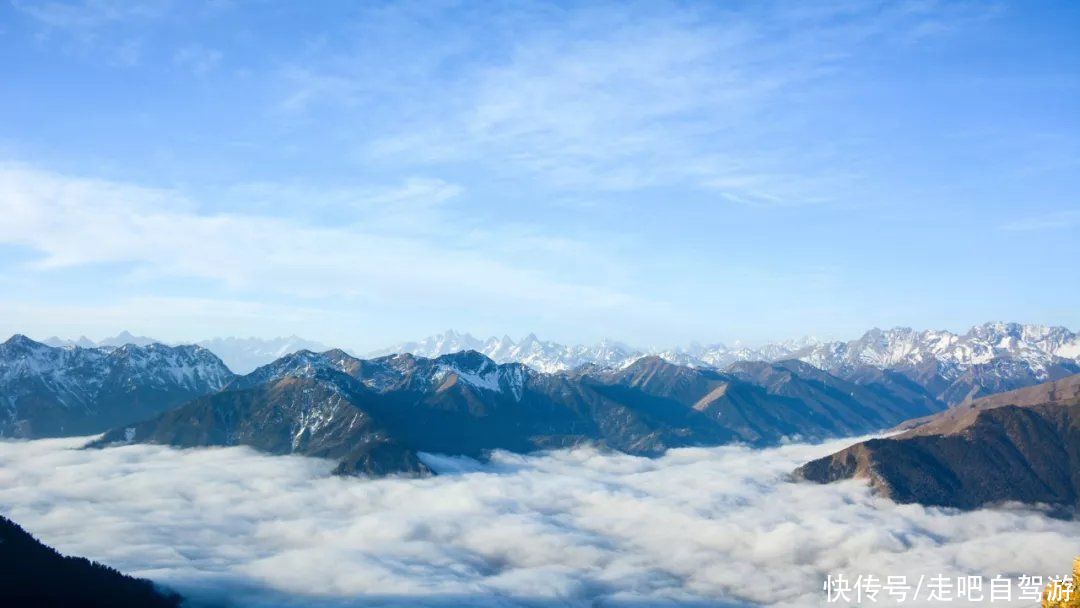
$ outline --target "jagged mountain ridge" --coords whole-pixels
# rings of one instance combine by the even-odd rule
[[[424,474],[421,451],[481,457],[494,448],[522,452],[591,442],[633,454],[658,455],[668,448],[741,442],[764,446],[794,437],[819,438],[877,430],[944,407],[923,394],[914,399],[889,393],[883,385],[864,388],[801,363],[776,371],[789,381],[760,386],[755,378],[677,365],[658,357],[645,357],[617,370],[597,368],[548,375],[520,363],[498,364],[479,352],[465,351],[429,359],[402,353],[368,360],[357,359],[338,349],[319,353],[300,351],[231,381],[221,392],[200,398],[145,422],[117,427],[93,445],[99,447],[128,442],[160,443],[178,446],[247,445],[276,454],[296,453],[336,459],[339,472]],[[785,392],[789,384],[800,388]]]
[[[929,389],[946,403],[955,404],[986,395],[1062,378],[1080,371],[1080,335],[1065,328],[1011,323],[985,323],[961,335],[945,331],[916,331],[909,328],[870,331],[857,340],[824,344],[795,352],[791,356],[842,376],[867,365],[900,371]]]
[[[655,355],[682,365],[722,369],[741,361],[778,361],[796,358],[840,376],[864,372],[867,366],[900,371],[933,392],[936,397],[952,405],[987,394],[1018,388],[1080,372],[1080,335],[1062,327],[1005,323],[986,323],[961,334],[934,330],[918,331],[908,328],[872,329],[856,340],[823,342],[812,338],[769,344],[754,348],[720,344],[688,346],[664,350],[638,349],[610,339],[591,345],[566,345],[537,338],[533,333],[518,341],[506,336],[483,340],[451,330],[416,342],[405,343],[367,355],[371,358],[405,352],[428,358],[473,349],[500,363],[518,362],[540,371],[553,373],[590,365],[615,369],[623,367],[644,356]],[[198,342],[216,353],[236,373],[246,373],[291,352],[304,349],[319,352],[327,349],[324,345],[294,336],[268,339],[217,338]],[[81,338],[79,346],[119,345],[126,342],[141,344],[151,340],[124,333],[96,344]]]
[[[722,369],[742,361],[780,361],[795,358],[842,377],[866,373],[867,367],[899,371],[932,392],[935,397],[953,405],[983,395],[1027,386],[1080,372],[1080,335],[1065,328],[1011,323],[986,323],[961,334],[936,330],[916,331],[910,328],[872,329],[856,340],[823,342],[810,338],[789,342],[769,344],[756,348],[730,347],[720,344],[655,351],[636,349],[608,339],[591,346],[562,344],[539,340],[533,333],[517,342],[508,337],[480,340],[468,334],[449,331],[418,342],[407,343],[376,353],[403,352],[430,357],[473,348],[500,363],[519,362],[541,371],[558,372],[588,365],[617,369],[645,356],[655,355],[681,365]]]
[[[146,418],[198,396],[220,390],[233,378],[233,374],[212,352],[197,346],[168,346],[156,343],[145,346],[126,345],[118,347],[85,348],[76,346],[51,347],[17,334],[0,345],[0,437],[44,437],[98,433],[117,425]]]

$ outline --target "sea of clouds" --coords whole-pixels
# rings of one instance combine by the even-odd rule
[[[1017,508],[962,512],[894,503],[875,496],[859,481],[822,486],[789,481],[787,474],[799,464],[850,444],[851,440],[815,445],[796,444],[763,450],[735,447],[673,450],[661,459],[647,459],[583,448],[529,456],[497,453],[489,463],[439,456],[425,458],[442,475],[421,480],[343,478],[329,475],[334,463],[316,459],[262,455],[245,448],[181,450],[141,445],[81,451],[84,439],[0,441],[0,511],[61,552],[85,556],[172,587],[198,601],[235,606],[667,606],[822,606],[824,578],[831,573],[921,576],[1056,574],[1066,570],[1080,547],[1080,524]]]

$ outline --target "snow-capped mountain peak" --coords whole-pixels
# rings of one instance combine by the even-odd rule
[[[436,367],[432,377],[432,385],[437,386],[442,385],[452,376],[476,388],[496,392],[500,391],[500,367],[490,359],[475,351],[465,351],[460,353],[439,357],[436,361]]]

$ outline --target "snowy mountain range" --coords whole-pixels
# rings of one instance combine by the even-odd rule
[[[463,350],[475,350],[500,363],[519,362],[546,373],[565,371],[588,365],[618,369],[646,356],[655,355],[678,365],[723,369],[741,361],[777,361],[796,359],[841,376],[862,372],[867,366],[902,371],[950,404],[1001,390],[1010,390],[1080,372],[1080,335],[1062,327],[997,322],[975,326],[962,335],[942,330],[917,331],[909,328],[872,329],[856,340],[823,342],[812,338],[763,345],[755,348],[718,344],[661,350],[637,349],[608,339],[592,345],[566,345],[542,340],[531,334],[517,342],[507,336],[480,340],[467,333],[447,332],[372,353],[374,357],[398,351],[431,358]]]
[[[997,322],[975,326],[964,334],[933,330],[917,331],[910,328],[872,329],[856,340],[826,342],[811,338],[767,344],[757,347],[693,344],[688,347],[663,350],[634,348],[613,340],[603,340],[593,345],[568,345],[541,340],[532,333],[517,342],[509,337],[481,339],[451,330],[414,342],[409,342],[370,353],[372,357],[405,352],[424,357],[434,357],[464,350],[475,350],[498,362],[520,362],[544,372],[563,371],[586,364],[619,367],[646,355],[656,355],[678,364],[721,368],[738,361],[772,361],[795,358],[825,369],[871,365],[882,368],[918,365],[933,360],[958,366],[988,363],[997,356],[1015,356],[1044,367],[1056,358],[1080,361],[1080,335],[1062,327]]]
[[[796,341],[766,345],[760,348],[731,347],[721,344],[705,346],[694,344],[688,347],[663,350],[634,348],[618,341],[606,339],[591,345],[566,345],[555,342],[541,340],[533,333],[516,342],[508,336],[478,339],[470,334],[448,330],[416,342],[409,342],[369,353],[370,358],[396,353],[408,353],[425,357],[435,357],[465,350],[474,350],[500,363],[518,362],[542,372],[553,373],[570,370],[586,365],[618,369],[646,356],[656,355],[676,364],[698,367],[723,368],[737,361],[756,360],[773,361],[787,358],[800,349],[820,344],[810,337]]]
[[[444,333],[429,337],[417,342],[411,342],[369,353],[368,357],[374,358],[399,353],[407,353],[422,357],[431,358],[467,350],[476,351],[499,363],[521,363],[542,372],[551,373],[570,370],[585,365],[616,368],[624,366],[647,354],[615,341],[605,340],[591,346],[579,345],[568,346],[554,342],[540,340],[532,333],[519,341],[515,341],[508,336],[480,340],[469,334],[449,330]]]
[[[532,333],[517,341],[507,336],[483,339],[451,330],[414,342],[404,343],[367,354],[368,359],[404,352],[428,359],[472,349],[499,363],[521,363],[539,372],[558,373],[589,366],[618,370],[645,356],[654,355],[680,365],[723,370],[737,362],[800,360],[841,377],[867,373],[866,367],[900,371],[950,405],[993,392],[1018,388],[1052,380],[1080,371],[1080,334],[1060,327],[997,322],[978,325],[961,334],[940,330],[914,330],[909,328],[873,329],[851,341],[822,341],[811,338],[753,346],[711,344],[665,349],[638,349],[610,339],[587,345],[569,345],[543,340]],[[298,350],[325,351],[327,346],[295,336],[270,339],[250,338],[216,338],[198,343],[220,357],[233,372],[244,374]],[[47,339],[46,344],[114,348],[123,344],[145,345],[155,341],[125,332],[97,343],[82,338],[77,341]]]
[[[935,330],[916,331],[909,328],[875,329],[852,341],[824,343],[796,351],[791,356],[841,376],[846,376],[866,366],[900,371],[929,390],[938,398],[951,405],[986,395],[1058,379],[1080,372],[1080,335],[1065,328],[997,322],[976,326],[963,334]]]
[[[1063,327],[1055,327],[997,322],[976,326],[963,334],[932,330],[916,331],[910,328],[876,329],[870,330],[859,339],[847,342],[832,342],[815,345],[793,352],[794,356],[823,369],[834,369],[867,364],[883,368],[915,366],[934,361],[950,366],[966,366],[990,363],[995,358],[1004,356],[1015,357],[1029,362],[1037,368],[1047,368],[1056,359],[1080,360],[1080,336]]]

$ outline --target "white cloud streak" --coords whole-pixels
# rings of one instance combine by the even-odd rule
[[[200,599],[231,598],[239,606],[616,606],[761,604],[775,606],[819,606],[822,602],[821,584],[826,573],[894,575],[1051,574],[1065,570],[1074,554],[1080,523],[1056,520],[1025,510],[984,510],[966,513],[891,504],[857,482],[825,486],[786,482],[786,473],[801,462],[836,449],[847,442],[754,451],[743,447],[676,450],[656,461],[583,449],[531,456],[497,454],[489,465],[445,456],[428,458],[445,475],[423,480],[337,478],[327,475],[332,463],[305,458],[263,456],[242,448],[179,451],[158,446],[132,446],[96,451],[77,450],[79,439],[0,443],[0,502],[4,513],[62,551],[89,556],[129,572],[154,578]]]
[[[338,206],[323,209],[321,224],[297,217],[264,215],[247,212],[206,212],[176,192],[92,179],[75,178],[16,165],[1,165],[0,170],[0,243],[24,246],[39,255],[34,263],[38,271],[104,264],[128,265],[127,275],[146,279],[177,278],[203,279],[237,292],[309,298],[344,297],[356,302],[381,305],[426,306],[436,301],[456,305],[514,306],[534,312],[607,310],[632,303],[634,298],[595,279],[577,284],[556,278],[551,269],[576,263],[583,247],[598,261],[603,255],[586,243],[534,241],[530,250],[515,253],[518,231],[504,231],[441,208],[461,190],[440,180],[412,179],[395,189],[332,192],[327,198]],[[278,207],[289,194],[276,193]]]

